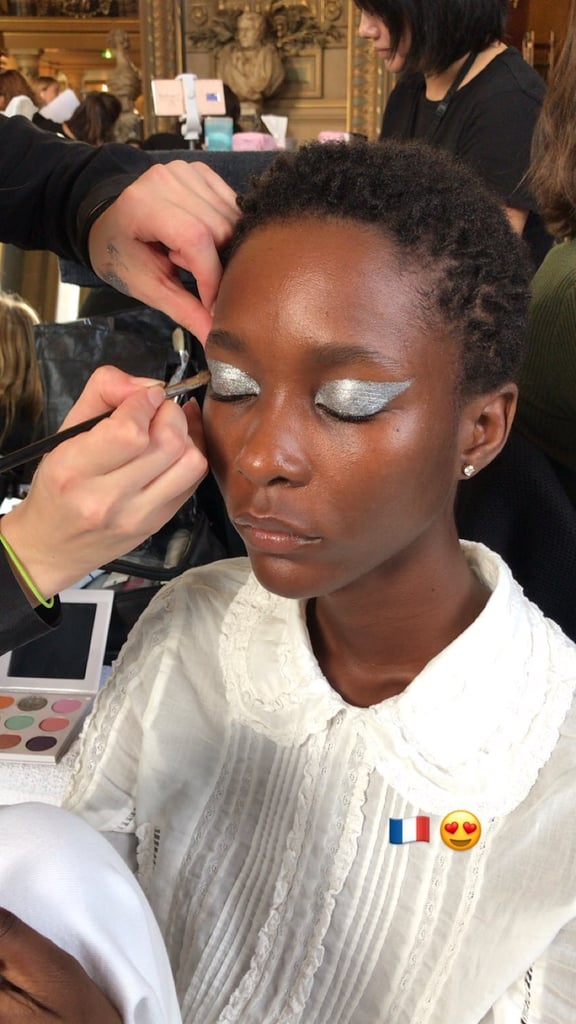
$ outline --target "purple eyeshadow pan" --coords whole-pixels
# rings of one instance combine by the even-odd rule
[[[55,746],[58,741],[57,738],[50,736],[34,736],[26,742],[26,748],[32,751],[45,751]]]
[[[81,707],[83,702],[80,700],[67,698],[55,701],[52,705],[52,710],[59,713],[70,713],[77,710]]]

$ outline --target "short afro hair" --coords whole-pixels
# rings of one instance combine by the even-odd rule
[[[333,218],[369,224],[381,229],[383,236],[390,242],[402,268],[415,275],[415,315],[422,324],[446,331],[461,347],[460,394],[464,397],[485,393],[518,378],[525,343],[530,273],[526,247],[510,226],[499,201],[482,184],[474,172],[444,152],[420,143],[389,140],[379,142],[309,143],[292,154],[280,154],[239,200],[242,213],[223,261],[227,263],[250,234],[266,225],[296,220]]]

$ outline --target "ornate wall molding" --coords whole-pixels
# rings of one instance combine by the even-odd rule
[[[375,55],[372,42],[360,38],[358,34],[358,12],[351,0],[349,0],[347,60],[347,131],[359,133],[373,139],[378,137],[385,103],[394,83],[393,76],[384,70],[381,62]]]
[[[340,42],[343,37],[342,31],[335,22],[342,16],[342,5],[336,0],[325,3],[321,0],[317,12],[306,5],[285,0],[271,0],[263,5],[259,3],[242,4],[235,0],[220,0],[217,9],[210,11],[208,5],[191,4],[191,22],[187,26],[187,38],[194,48],[200,48],[214,54],[224,46],[234,40],[238,18],[243,12],[252,10],[265,17],[268,29],[268,37],[274,44],[283,58],[298,55],[310,47],[326,47],[332,42]]]
[[[184,71],[182,32],[182,6],[180,0],[139,0],[139,13],[141,29],[142,75],[144,83],[145,134],[168,129],[171,123],[170,119],[154,118],[150,81],[154,78],[173,78]]]
[[[136,17],[138,9],[138,0],[34,0],[9,0],[9,12],[11,7],[16,8],[13,13],[18,14],[35,14],[40,17],[71,17],[75,18],[100,17]],[[36,9],[34,10],[17,10],[23,6]]]

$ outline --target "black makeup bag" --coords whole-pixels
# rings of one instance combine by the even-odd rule
[[[128,373],[156,378],[166,383],[182,368],[183,359],[174,348],[173,340],[177,331],[179,350],[185,352],[185,376],[191,376],[206,366],[203,349],[197,339],[160,311],[141,306],[104,316],[100,315],[67,323],[40,323],[35,328],[36,348],[44,392],[43,430],[45,435],[56,432],[95,369],[102,365],[114,365]],[[173,578],[189,568],[228,556],[226,517],[222,500],[213,484],[203,484],[168,523],[134,550],[106,565],[105,569],[148,580],[162,582]]]

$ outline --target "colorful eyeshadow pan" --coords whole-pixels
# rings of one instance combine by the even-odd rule
[[[7,729],[14,730],[22,730],[34,724],[35,720],[31,715],[14,715],[8,718],[7,718],[4,724]]]
[[[105,680],[104,665],[108,631],[114,596],[111,591],[73,588],[60,594],[62,618],[59,628],[13,650],[0,655],[0,762],[23,762],[51,765],[57,763],[80,733],[84,719],[99,688]]]
[[[77,711],[82,705],[82,701],[77,699],[60,699],[51,704],[52,710],[59,713],[71,713]]]
[[[89,694],[76,697],[63,697],[58,693],[33,694],[24,692],[13,696],[0,693],[0,760],[22,761],[31,760],[42,763],[55,763],[68,748],[73,739],[78,735],[85,715],[92,703],[93,695]]]
[[[66,718],[45,718],[39,724],[39,728],[45,732],[58,732],[66,727],[70,724],[70,720]]]
[[[17,707],[23,711],[36,711],[46,707],[48,702],[46,698],[34,695],[30,695],[17,701]]]
[[[56,745],[58,741],[54,736],[35,736],[26,741],[26,748],[31,751],[45,751],[50,749]]]
[[[21,742],[21,736],[17,734],[7,735],[9,734],[0,734],[0,750],[8,750],[19,745]]]

